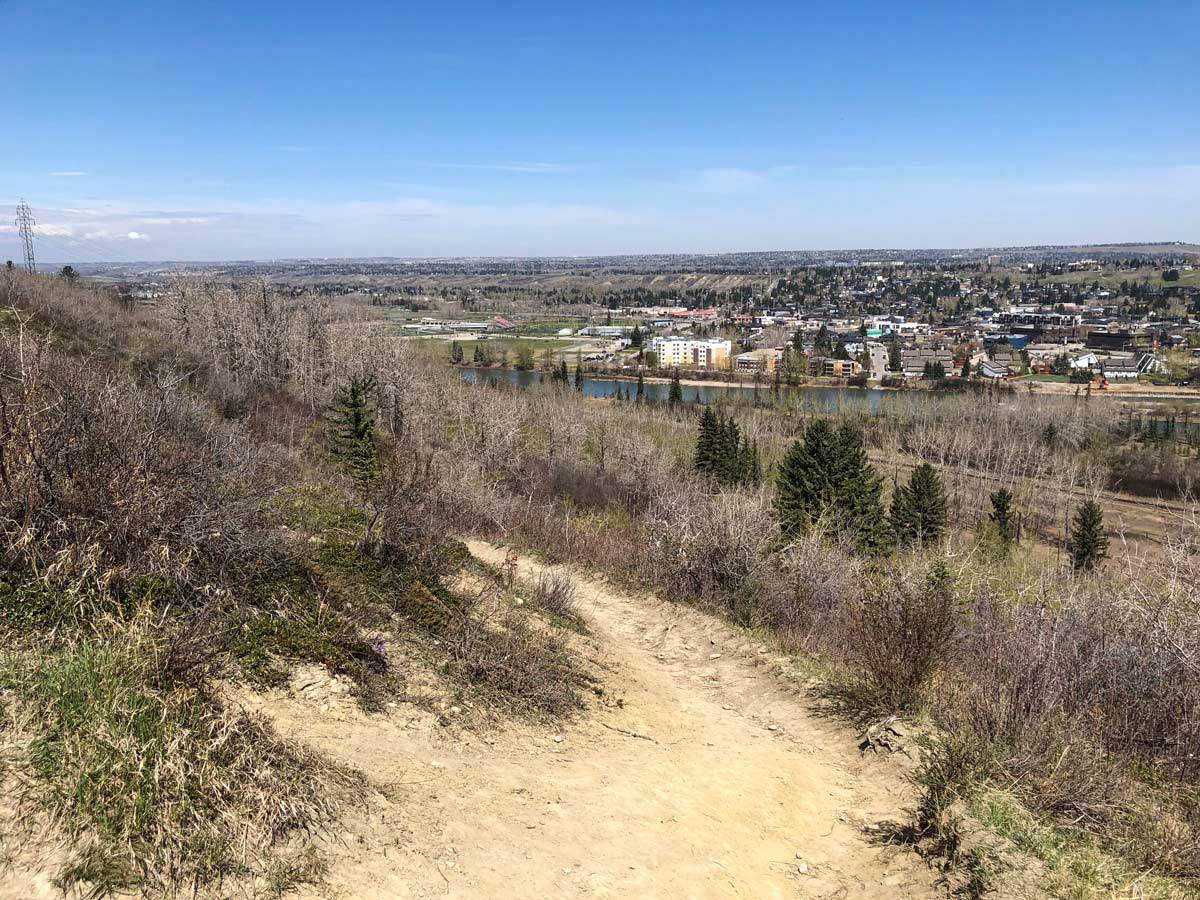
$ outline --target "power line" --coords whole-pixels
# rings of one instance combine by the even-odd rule
[[[35,274],[36,268],[33,240],[33,230],[35,222],[30,206],[23,199],[17,204],[15,224],[21,237],[23,246],[25,269],[30,274]]]

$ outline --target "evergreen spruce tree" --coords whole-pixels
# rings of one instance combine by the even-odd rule
[[[677,405],[683,401],[682,387],[680,381],[680,377],[678,367],[673,372],[670,383],[668,395],[668,402],[673,405]]]
[[[969,356],[964,362],[961,370],[960,377],[964,379],[970,378],[971,374],[971,364]]]
[[[717,424],[715,416],[710,408],[706,406],[699,418],[696,448],[694,462],[694,471],[706,476],[711,476],[714,472],[716,429]]]
[[[835,508],[845,528],[852,536],[860,551],[873,555],[884,552],[890,543],[882,499],[882,480],[871,465],[859,431],[849,424],[843,424],[835,434],[834,449],[835,468],[833,482],[836,504]]]
[[[464,359],[464,354],[461,345],[457,342],[452,342],[451,349],[451,361],[455,364],[461,364]]]
[[[643,374],[639,371],[637,379],[636,394],[636,399],[641,402],[645,396],[645,387]]]
[[[643,341],[643,335],[639,327],[635,324],[634,328],[631,334],[630,341],[630,346],[633,347],[638,348],[642,347]]]
[[[762,480],[762,472],[757,441],[753,441],[750,445],[750,449],[748,465],[749,479],[749,483],[756,486],[761,484]]]
[[[1071,557],[1073,568],[1077,571],[1087,571],[1095,568],[1108,554],[1108,539],[1104,528],[1102,507],[1095,500],[1088,500],[1081,505],[1073,518],[1071,534],[1065,546]]]
[[[893,340],[889,347],[889,361],[888,368],[890,372],[899,373],[902,371],[902,361],[901,352],[898,344]]]
[[[828,422],[819,418],[808,425],[802,439],[792,443],[780,464],[776,476],[775,510],[784,538],[793,538],[806,532],[832,505],[834,498],[833,474],[836,468],[835,435]]]
[[[936,543],[944,535],[948,522],[948,505],[943,485],[937,471],[926,462],[915,469],[908,484],[898,486],[892,503],[891,514],[891,523],[897,542],[904,544],[928,545]]]
[[[378,478],[379,466],[374,430],[375,420],[372,397],[377,385],[375,377],[371,375],[356,375],[339,388],[329,413],[328,441],[331,452],[350,476],[361,493],[365,493]]]
[[[1012,542],[1015,537],[1015,529],[1014,514],[1012,509],[1013,495],[1009,490],[1002,488],[990,495],[992,510],[989,514],[989,519],[995,524],[1000,541],[1006,545]]]
[[[584,387],[583,380],[583,372],[581,362],[577,358],[574,374],[574,386],[576,391],[582,392]]]

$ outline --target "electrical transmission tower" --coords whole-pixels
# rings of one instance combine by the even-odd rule
[[[35,222],[31,208],[23,199],[16,207],[16,218],[15,223],[23,243],[25,268],[28,273],[34,274],[36,269],[33,240],[33,230]]]

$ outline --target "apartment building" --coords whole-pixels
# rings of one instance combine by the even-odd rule
[[[726,368],[730,367],[730,354],[733,348],[733,344],[718,337],[655,337],[650,343],[650,351],[659,357],[659,366],[667,368]]]
[[[649,350],[657,355],[659,367],[688,367],[712,369],[729,367],[732,345],[730,341],[717,338],[693,338],[681,336],[670,336],[651,339]]]

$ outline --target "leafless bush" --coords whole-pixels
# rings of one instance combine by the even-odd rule
[[[815,529],[788,546],[781,554],[778,566],[771,569],[760,603],[759,615],[763,624],[780,636],[787,646],[831,660],[846,659],[849,653],[848,599],[857,595],[865,575],[861,561]]]
[[[575,582],[568,573],[549,570],[542,570],[530,585],[531,600],[536,605],[565,619],[576,621],[580,619],[578,611],[576,595],[577,591]]]
[[[9,332],[0,348],[0,528],[5,562],[45,579],[77,584],[86,578],[103,585],[135,576],[161,575],[190,584],[252,564],[256,519],[263,495],[258,456],[237,429],[220,424],[181,388],[181,377],[170,371],[150,372],[140,383],[96,361],[63,356],[50,348],[47,340]]]
[[[765,493],[722,492],[710,498],[699,485],[683,483],[663,492],[651,508],[646,526],[652,548],[655,580],[670,586],[682,596],[703,600],[724,609],[744,624],[759,624],[756,619],[768,579],[775,530]]]
[[[852,658],[861,665],[870,680],[871,698],[884,711],[911,710],[919,705],[933,676],[947,664],[960,620],[959,606],[951,576],[944,563],[938,560],[923,579],[895,568],[869,582],[850,609],[850,646]]]
[[[492,597],[479,599],[467,614],[461,616],[443,633],[452,673],[498,705],[534,716],[562,716],[578,708],[581,702],[577,688],[583,679],[572,660],[561,631],[534,627],[523,611]]]

